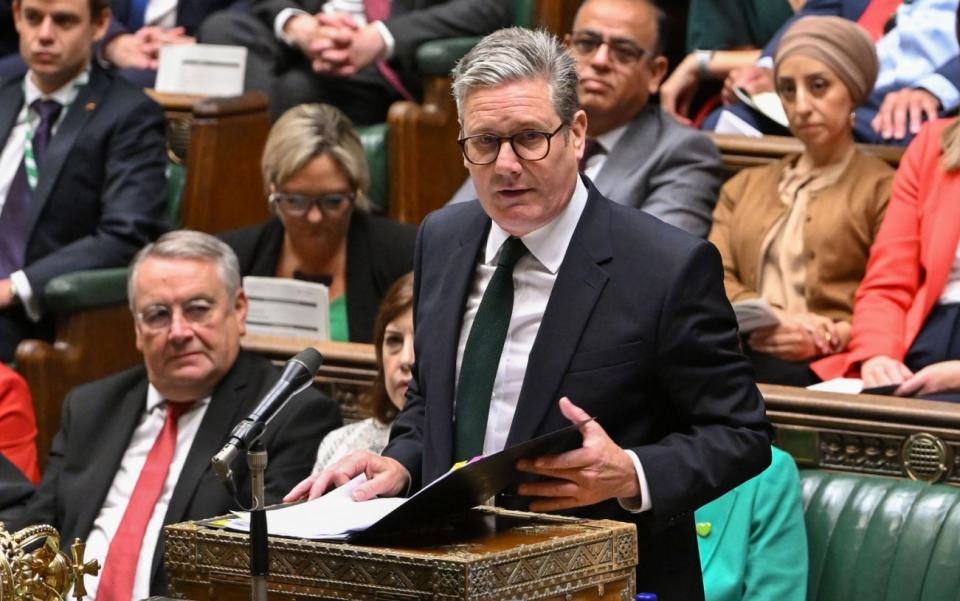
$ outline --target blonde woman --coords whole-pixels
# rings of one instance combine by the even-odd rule
[[[265,146],[261,164],[266,193],[274,218],[266,223],[226,233],[222,237],[239,257],[241,275],[270,276],[318,281],[329,286],[331,336],[333,340],[367,342],[372,340],[374,316],[386,290],[401,276],[412,269],[415,227],[370,215],[367,197],[369,177],[365,155],[359,139],[348,118],[337,107],[321,104],[307,104],[290,109],[272,127]]]

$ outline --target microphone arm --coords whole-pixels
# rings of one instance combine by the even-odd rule
[[[311,347],[302,351],[288,361],[278,381],[268,392],[247,418],[235,426],[227,443],[211,460],[211,465],[214,472],[224,483],[230,483],[232,479],[231,463],[242,450],[249,449],[262,435],[268,422],[286,403],[291,398],[309,386],[312,382],[323,361],[322,355],[315,349]]]

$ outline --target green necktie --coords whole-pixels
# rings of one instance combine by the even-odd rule
[[[497,267],[484,293],[465,345],[456,395],[455,461],[469,460],[482,453],[491,396],[513,308],[513,269],[519,259],[528,252],[520,238],[510,237],[502,245]]]

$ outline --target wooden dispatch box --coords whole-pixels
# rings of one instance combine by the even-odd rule
[[[635,590],[635,569],[638,559],[635,525],[608,520],[588,520],[479,507],[465,514],[370,546],[270,537],[269,597],[271,601],[316,600],[380,601],[449,600],[474,601],[489,600],[632,601]],[[248,535],[190,522],[166,526],[164,559],[168,578],[168,596],[172,598],[225,601],[250,599]]]

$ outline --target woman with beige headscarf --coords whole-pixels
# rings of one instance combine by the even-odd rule
[[[804,151],[767,166],[745,169],[729,181],[721,190],[710,238],[722,253],[727,294],[732,303],[763,298],[772,306],[780,324],[744,332],[745,350],[757,369],[758,382],[806,385],[818,380],[809,367],[811,360],[845,350],[850,337],[853,296],[863,276],[872,242],[880,225],[889,197],[893,171],[885,162],[861,153],[855,146],[852,133],[853,111],[871,90],[877,77],[878,61],[871,38],[853,22],[836,17],[808,17],[796,21],[784,35],[775,56],[774,79],[793,133],[804,144]]]

